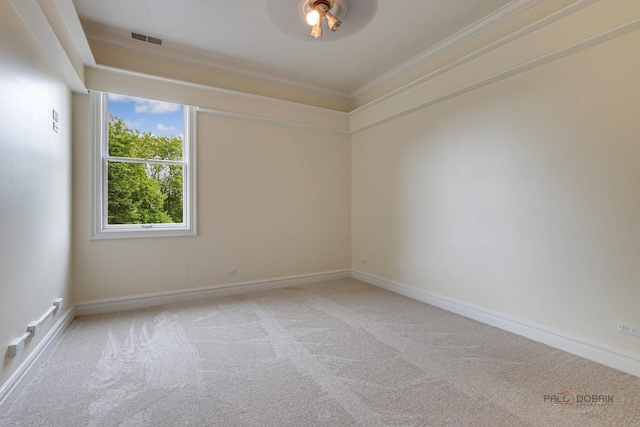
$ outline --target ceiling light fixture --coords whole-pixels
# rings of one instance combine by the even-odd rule
[[[311,10],[306,16],[306,20],[309,25],[312,26],[316,26],[320,18],[319,12],[315,10]]]
[[[342,0],[306,0],[303,9],[305,11],[306,21],[308,25],[312,26],[311,35],[316,38],[322,38],[322,26],[324,18],[326,18],[328,27],[335,32],[341,27],[341,20],[330,12],[336,3],[339,3],[338,11],[336,14],[340,15],[338,12],[342,12],[342,17],[347,9]]]

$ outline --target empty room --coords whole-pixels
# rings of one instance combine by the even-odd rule
[[[0,426],[639,426],[640,418],[640,0],[110,0],[2,0],[0,6],[0,342],[4,358],[0,370]]]

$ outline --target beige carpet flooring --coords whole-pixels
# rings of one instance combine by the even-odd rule
[[[0,419],[0,426],[508,426],[640,426],[640,379],[503,331],[351,279],[317,284],[76,319],[27,385]],[[613,402],[596,404],[581,402],[571,406],[557,406],[544,398],[566,390],[578,395],[612,395]]]

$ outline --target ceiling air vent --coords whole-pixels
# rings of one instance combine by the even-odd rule
[[[133,32],[132,31],[131,36],[132,38],[138,40],[147,42],[147,36],[145,35]]]
[[[162,39],[154,37],[149,36],[142,34],[134,32],[131,32],[131,35],[132,39],[133,39],[154,44],[161,46],[163,42]]]

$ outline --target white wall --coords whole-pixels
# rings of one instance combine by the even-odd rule
[[[54,298],[63,297],[67,308],[72,305],[70,253],[71,249],[71,94],[9,2],[0,2],[0,125],[0,347],[4,353],[11,341],[25,332],[28,323],[40,317],[52,305]],[[27,341],[25,349],[18,357],[10,359],[4,354],[0,371],[0,384],[4,383],[41,339],[62,313],[47,320],[38,336]],[[59,111],[59,134],[52,131],[52,109]]]
[[[88,96],[74,95],[74,155],[77,160],[74,164],[74,279],[77,301],[84,301],[157,292],[331,271],[350,268],[350,135],[344,133],[227,117],[206,113],[198,113],[197,144],[197,237],[89,241],[90,196]],[[155,81],[136,78],[119,87],[112,79],[113,89],[140,96],[164,93],[188,103],[188,96],[199,103],[215,102],[216,96]],[[240,101],[250,112],[261,100],[241,97]],[[237,268],[237,276],[225,276],[227,268]],[[288,104],[283,106],[273,105],[272,110],[296,108]],[[285,116],[294,117],[294,110],[283,112]]]
[[[414,287],[534,322],[624,350],[640,353],[640,339],[616,332],[618,319],[640,326],[640,225],[640,146],[637,139],[640,134],[640,78],[640,32],[634,32],[535,69],[389,121],[355,134],[352,140],[352,265],[357,269]],[[406,276],[398,275],[397,268],[406,268]]]

